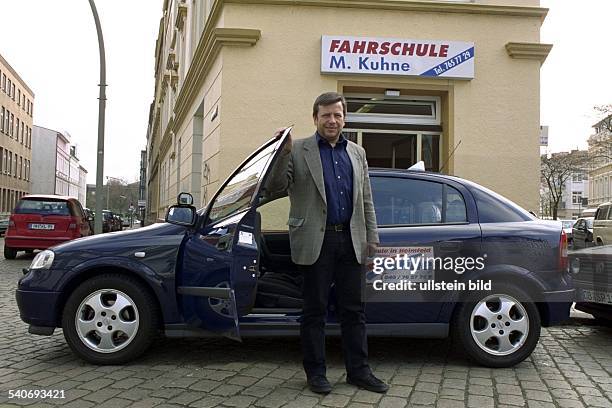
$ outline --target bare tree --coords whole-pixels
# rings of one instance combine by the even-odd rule
[[[585,151],[575,150],[571,152],[553,153],[551,156],[541,155],[541,180],[546,192],[547,196],[541,197],[544,206],[550,207],[548,212],[553,219],[557,219],[558,209],[563,195],[563,191],[566,181],[576,173],[582,173],[586,171],[589,161],[589,154]]]

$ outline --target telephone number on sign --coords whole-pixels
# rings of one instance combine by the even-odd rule
[[[8,390],[8,398],[11,399],[17,398],[18,399],[65,399],[65,390]]]

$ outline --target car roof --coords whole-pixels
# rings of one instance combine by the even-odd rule
[[[26,195],[20,198],[23,199],[45,199],[64,200],[77,200],[73,197],[57,195],[34,194],[33,194],[31,195]]]
[[[458,177],[444,174],[440,173],[420,170],[397,169],[387,168],[373,167],[369,168],[370,173],[379,174],[413,175],[424,175],[444,179],[463,182],[468,180]]]

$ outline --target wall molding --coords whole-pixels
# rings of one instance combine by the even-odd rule
[[[545,61],[551,50],[553,46],[552,44],[530,43],[514,42],[510,42],[505,45],[506,50],[508,54],[511,58],[520,59],[530,59],[539,60],[541,64]]]

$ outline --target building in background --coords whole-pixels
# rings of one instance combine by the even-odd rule
[[[547,13],[538,0],[413,1],[405,0],[382,0],[376,3],[353,0],[295,2],[291,0],[261,0],[254,3],[201,0],[165,0],[156,45],[154,100],[150,110],[147,140],[147,218],[160,219],[181,190],[193,194],[195,206],[204,206],[230,172],[279,127],[294,124],[294,139],[313,134],[312,103],[321,92],[338,91],[349,101],[344,135],[364,147],[370,166],[406,168],[422,159],[428,170],[467,178],[489,187],[533,211],[539,209],[540,69],[552,46],[540,43],[540,27]]]
[[[594,133],[589,137],[588,142],[589,157],[592,157],[591,164],[591,169],[589,173],[589,196],[590,194],[589,206],[595,208],[600,204],[605,202],[612,201],[612,115],[610,115],[593,125]]]
[[[31,190],[32,194],[54,194],[73,197],[78,199],[84,207],[85,205],[86,191],[85,182],[87,171],[80,164],[76,152],[76,146],[71,146],[71,136],[66,132],[61,132],[34,125],[32,137],[32,163]]]
[[[34,93],[4,58],[0,54],[0,213],[6,214],[12,211],[18,199],[24,195],[29,194],[31,190],[32,137]]]
[[[566,181],[564,185],[562,197],[558,211],[558,219],[576,219],[582,216],[583,211],[587,209],[589,201],[589,173],[587,167],[583,170],[574,172]]]

